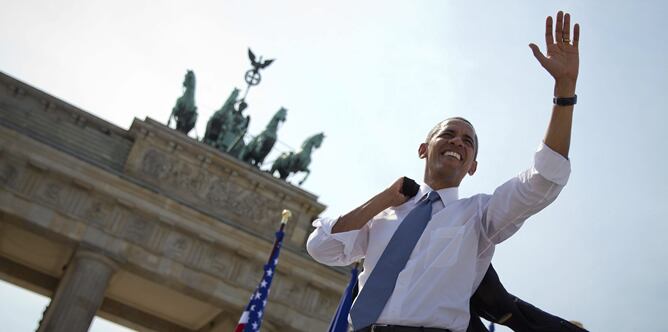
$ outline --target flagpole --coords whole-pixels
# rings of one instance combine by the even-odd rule
[[[279,230],[276,234],[277,234],[272,250],[267,263],[268,264],[270,263],[271,259],[274,255],[279,243],[282,238],[280,239],[279,238],[278,234],[284,232],[284,228],[289,220],[292,216],[292,214],[290,210],[285,209],[282,211],[282,215],[281,222]]]

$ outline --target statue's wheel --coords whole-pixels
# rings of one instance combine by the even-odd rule
[[[259,72],[254,70],[248,70],[245,75],[245,79],[246,83],[252,86],[257,85],[259,84],[261,80],[261,76]]]

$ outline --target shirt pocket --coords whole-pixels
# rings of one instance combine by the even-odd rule
[[[462,242],[465,226],[452,226],[448,227],[442,227],[433,231],[430,237],[430,244],[425,264],[428,267],[440,268],[452,266],[457,260]]]

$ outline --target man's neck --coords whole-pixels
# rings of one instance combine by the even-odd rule
[[[459,183],[454,183],[447,181],[437,181],[425,178],[424,183],[428,185],[433,190],[438,190],[448,188],[455,188],[459,187]]]

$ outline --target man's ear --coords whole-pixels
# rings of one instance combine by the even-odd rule
[[[476,172],[477,168],[477,161],[474,160],[472,164],[467,173],[471,176]]]
[[[427,143],[421,143],[418,149],[418,154],[420,159],[425,159],[427,156]]]

